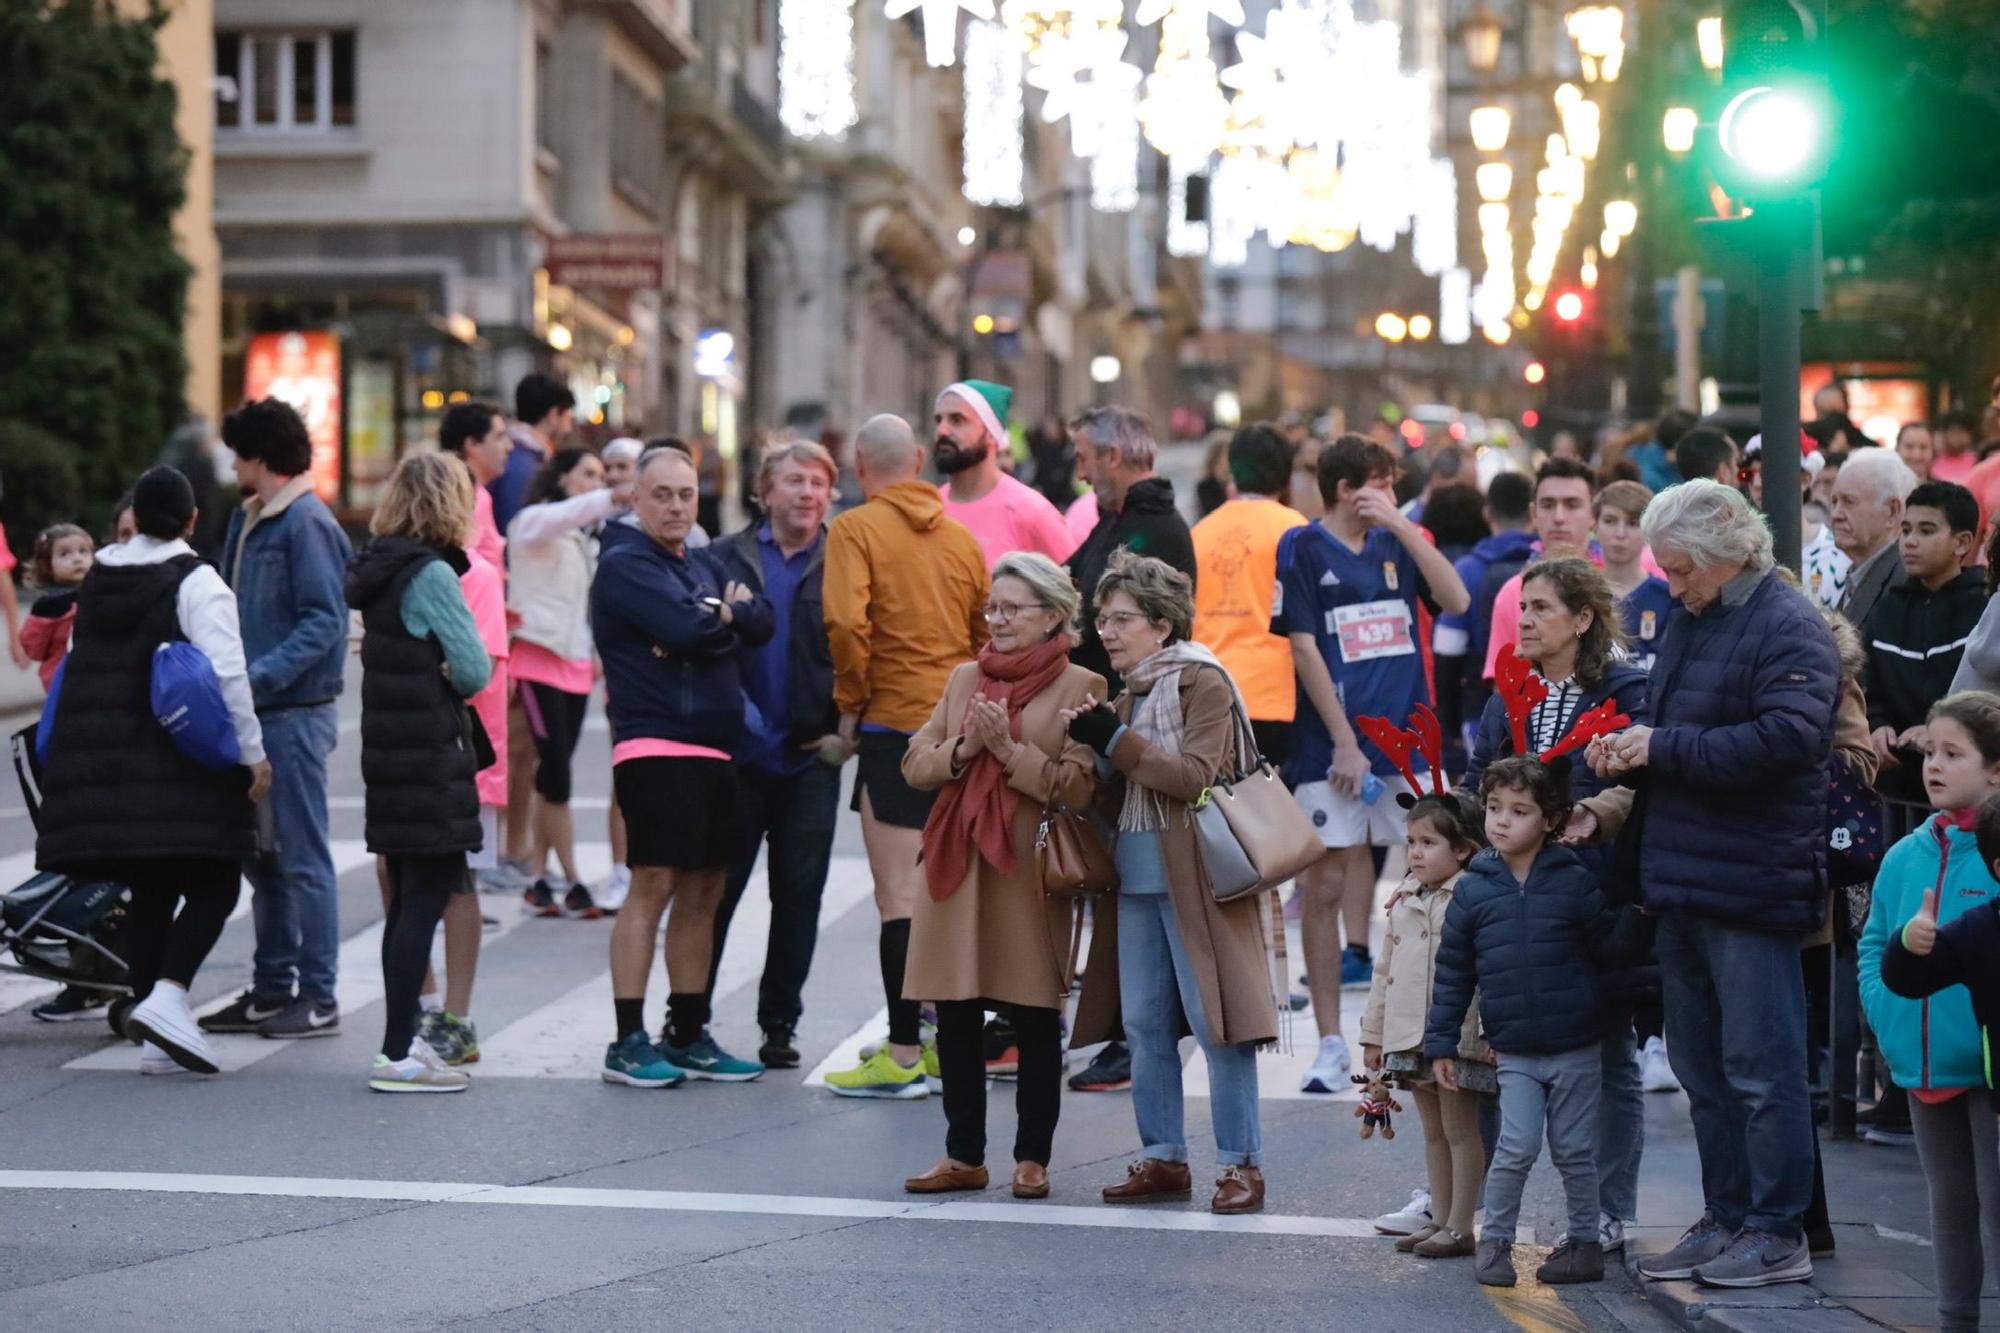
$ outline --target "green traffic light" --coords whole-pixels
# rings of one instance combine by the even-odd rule
[[[1739,93],[1727,104],[1717,128],[1721,148],[1743,172],[1767,184],[1782,184],[1797,174],[1815,157],[1823,130],[1818,110],[1809,97],[1790,89],[1756,86]]]

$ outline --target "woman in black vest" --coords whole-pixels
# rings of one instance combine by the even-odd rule
[[[142,1042],[141,1073],[218,1072],[215,1055],[189,1009],[186,989],[221,934],[240,892],[241,860],[255,849],[253,805],[268,789],[271,775],[251,697],[233,593],[185,542],[199,518],[191,485],[177,470],[159,466],[143,475],[132,492],[137,536],[102,550],[77,595],[77,616],[51,733],[36,861],[41,869],[126,884],[132,892],[124,943],[135,1007],[125,1022],[128,1034]],[[243,764],[217,772],[184,755],[154,717],[149,694],[154,653],[163,642],[189,640],[207,656],[223,689]]]
[[[471,713],[464,702],[487,683],[492,665],[457,581],[468,564],[463,548],[471,534],[475,496],[471,477],[462,461],[440,453],[406,456],[393,472],[370,528],[375,538],[355,556],[347,575],[347,599],[363,615],[362,752],[367,847],[386,860],[389,894],[382,948],[386,1011],[384,1042],[370,1072],[371,1089],[388,1092],[457,1092],[470,1085],[466,1073],[446,1065],[417,1034],[419,993],[438,923],[451,895],[467,886],[466,855],[482,843]]]

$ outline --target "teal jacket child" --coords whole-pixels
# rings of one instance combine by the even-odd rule
[[[1861,1002],[1898,1085],[1913,1090],[1986,1086],[1981,1034],[1966,987],[1952,986],[1922,1000],[1904,998],[1887,989],[1882,976],[1882,958],[1891,936],[1919,911],[1925,891],[1939,889],[1938,919],[1940,927],[2000,894],[2000,888],[1981,859],[1973,832],[1949,815],[1938,815],[1890,848],[1877,875],[1869,916],[1858,949]]]

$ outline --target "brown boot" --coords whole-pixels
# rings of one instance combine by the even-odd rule
[[[1042,1164],[1030,1161],[1018,1162],[1013,1172],[1012,1191],[1014,1197],[1024,1199],[1037,1199],[1046,1198],[1050,1191],[1048,1170]]]
[[[1219,1214],[1238,1214],[1260,1212],[1264,1206],[1265,1183],[1260,1169],[1252,1166],[1233,1166],[1224,1168],[1211,1201],[1211,1212]]]
[[[946,1157],[923,1173],[906,1179],[904,1189],[911,1193],[931,1193],[984,1190],[989,1185],[989,1173],[985,1166],[968,1166]]]
[[[1124,1182],[1104,1189],[1102,1195],[1104,1202],[1111,1204],[1188,1200],[1191,1196],[1191,1178],[1187,1164],[1143,1158],[1128,1165],[1128,1176]]]

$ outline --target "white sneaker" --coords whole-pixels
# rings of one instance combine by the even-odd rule
[[[1681,1085],[1672,1070],[1663,1040],[1656,1036],[1648,1039],[1639,1054],[1642,1088],[1646,1093],[1669,1093],[1681,1091]]]
[[[1626,1241],[1624,1220],[1600,1212],[1599,1243],[1602,1251],[1607,1254],[1623,1251]]]
[[[614,865],[610,873],[594,896],[598,908],[609,915],[618,911],[628,896],[631,880],[631,871],[627,865]]]
[[[1301,1091],[1313,1093],[1333,1093],[1347,1090],[1350,1086],[1351,1056],[1343,1036],[1335,1034],[1321,1038],[1318,1054],[1313,1064],[1301,1081]]]
[[[154,1043],[180,1066],[202,1073],[213,1074],[220,1072],[212,1050],[189,1007],[185,991],[177,986],[163,983],[155,985],[150,993],[127,1017],[126,1026],[129,1035],[141,1041]]]
[[[379,1052],[374,1056],[369,1079],[370,1090],[382,1092],[452,1093],[467,1090],[471,1077],[462,1070],[451,1067],[420,1037],[414,1037],[411,1042],[407,1057],[393,1062]]]
[[[1372,1224],[1377,1231],[1384,1234],[1402,1236],[1410,1235],[1432,1224],[1433,1219],[1430,1211],[1431,1195],[1427,1189],[1419,1188],[1412,1191],[1408,1203],[1400,1209],[1376,1218]]]
[[[141,1047],[139,1071],[142,1075],[155,1076],[177,1075],[188,1072],[164,1050],[151,1042],[146,1042]]]

